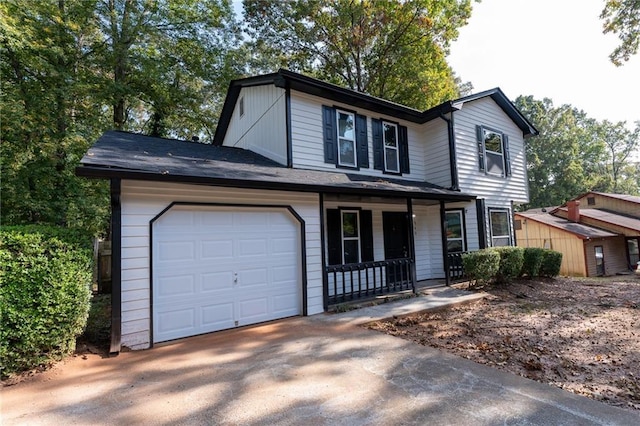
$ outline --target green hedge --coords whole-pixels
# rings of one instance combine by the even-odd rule
[[[0,329],[0,374],[4,379],[14,373],[50,363],[72,353],[75,348],[75,340],[85,327],[91,297],[92,261],[91,236],[81,231],[50,227],[27,226],[23,227],[0,227],[0,318],[2,323]]]
[[[559,275],[561,267],[563,254],[559,252],[551,250],[545,250],[543,256],[542,264],[539,272],[540,276],[549,277],[554,277]]]
[[[499,269],[500,263],[500,255],[498,251],[490,249],[484,249],[477,251],[463,254],[462,259],[464,270],[467,277],[471,280],[475,281],[476,285],[488,282],[492,278],[495,276]]]
[[[493,250],[498,252],[500,257],[499,269],[496,275],[496,280],[499,282],[507,282],[514,278],[518,277],[520,274],[523,266],[524,258],[524,248],[508,246],[509,247],[503,247],[493,248]]]
[[[539,276],[546,249],[542,248],[528,247],[524,249],[524,261],[520,276],[526,275],[531,278]]]

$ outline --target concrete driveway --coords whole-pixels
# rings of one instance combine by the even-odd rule
[[[322,316],[293,318],[255,327],[200,336],[148,351],[126,352],[114,358],[76,357],[50,371],[17,385],[2,389],[2,425],[121,424],[176,424],[313,425],[319,424],[370,425],[428,424],[449,425],[541,425],[640,424],[640,413],[616,408],[542,384],[492,369],[436,350],[355,326],[353,321],[334,321]]]

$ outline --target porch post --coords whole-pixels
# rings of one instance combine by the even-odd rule
[[[320,235],[321,245],[321,266],[323,286],[323,308],[325,312],[328,311],[328,275],[326,265],[327,262],[325,252],[325,246],[326,242],[325,235],[324,200],[324,194],[319,192]]]
[[[412,200],[411,198],[407,198],[407,211],[409,226],[409,242],[410,256],[413,261],[410,266],[411,267],[412,281],[412,287],[413,293],[416,293],[416,279],[417,281],[416,272],[416,265],[415,246],[413,213]]]
[[[445,282],[448,287],[451,283],[449,268],[450,267],[449,263],[448,250],[446,230],[447,227],[445,209],[445,202],[442,200],[440,200],[440,209],[441,229],[442,243],[443,259],[445,278]]]

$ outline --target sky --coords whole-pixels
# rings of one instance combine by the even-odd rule
[[[463,82],[471,81],[475,93],[499,86],[512,101],[520,95],[532,95],[537,99],[550,98],[555,106],[569,104],[584,111],[588,116],[598,120],[627,121],[627,127],[632,128],[635,121],[640,121],[640,52],[619,68],[610,62],[608,55],[618,44],[617,35],[601,33],[603,21],[598,18],[606,0],[483,0],[473,4],[473,11],[468,24],[460,29],[460,36],[451,46],[448,62]]]

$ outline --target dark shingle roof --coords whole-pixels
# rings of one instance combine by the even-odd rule
[[[601,222],[602,226],[600,227],[607,227],[604,225],[613,225],[623,227],[640,233],[640,219],[611,211],[603,209],[586,208],[578,210],[581,217],[585,217],[593,220]],[[568,213],[567,207],[561,207],[558,209]]]
[[[515,214],[524,217],[571,233],[583,239],[599,238],[614,237],[619,235],[617,234],[606,231],[587,225],[573,222],[563,218],[557,217],[547,213],[539,213],[523,212]]]
[[[80,176],[166,181],[204,184],[218,186],[291,190],[309,192],[343,193],[457,201],[472,200],[474,196],[450,190],[425,182],[385,178],[340,172],[307,170],[288,168],[255,153],[243,149],[152,137],[124,132],[108,131],[88,150],[76,172]]]

